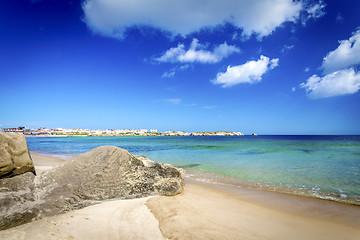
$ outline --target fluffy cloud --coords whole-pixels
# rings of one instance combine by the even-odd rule
[[[300,84],[300,87],[305,89],[309,97],[314,99],[319,98],[324,98],[342,95],[351,94],[358,92],[360,88],[360,73],[356,73],[354,69],[350,68],[350,69],[341,70],[324,76],[325,77],[319,77],[316,75],[314,75],[308,79],[306,83]]]
[[[240,49],[234,46],[229,45],[225,42],[215,47],[212,52],[205,50],[205,45],[199,44],[198,40],[194,38],[189,49],[185,51],[185,45],[181,44],[174,48],[171,48],[165,52],[165,54],[160,57],[154,59],[160,62],[170,62],[191,63],[195,62],[204,63],[216,63],[220,61],[224,58],[234,53],[240,52]]]
[[[321,0],[320,2],[310,6],[306,8],[306,11],[308,14],[307,18],[315,18],[313,19],[319,18],[325,15],[325,6],[326,6]]]
[[[279,59],[278,58],[270,60],[268,57],[261,55],[259,60],[255,61],[249,61],[245,64],[232,67],[228,65],[227,71],[223,73],[218,73],[216,79],[212,80],[212,84],[221,84],[224,88],[233,86],[242,83],[255,83],[261,81],[262,75],[266,73],[269,69],[274,69],[278,64]]]
[[[305,89],[309,97],[315,99],[320,98],[324,98],[342,95],[353,94],[360,90],[360,73],[355,71],[353,67],[360,64],[360,29],[347,40],[340,41],[338,47],[334,50],[330,52],[324,57],[322,65],[323,72],[327,75],[321,77],[314,75],[301,84],[300,87]]]
[[[300,13],[308,18],[318,18],[322,8],[322,4],[315,5],[311,7],[306,7],[303,1],[283,0],[221,0],[159,0],[155,1],[143,0],[85,0],[83,4],[84,20],[92,31],[103,35],[122,39],[126,30],[131,27],[148,26],[156,28],[176,34],[180,34],[184,36],[197,31],[205,27],[215,27],[228,22],[243,30],[243,35],[248,36],[255,34],[260,38],[271,34],[274,30],[285,22],[292,21],[297,21],[300,17]]]
[[[348,40],[339,41],[340,45],[336,49],[328,53],[326,57],[323,60],[322,67],[325,74],[327,74],[336,71],[354,66],[360,64],[360,30],[356,31]]]

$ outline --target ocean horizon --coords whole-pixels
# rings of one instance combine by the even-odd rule
[[[123,148],[136,155],[144,155],[152,160],[185,168],[190,176],[202,181],[240,186],[325,199],[351,204],[360,205],[360,135],[262,135],[252,136],[246,135],[244,136],[138,136],[66,137],[28,137],[27,141],[31,152],[68,159],[100,146],[111,145]]]

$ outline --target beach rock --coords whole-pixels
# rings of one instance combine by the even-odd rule
[[[133,155],[126,150],[111,146],[102,146],[94,149],[65,162],[61,165],[32,178],[28,175],[17,176],[13,178],[0,180],[0,230],[45,217],[95,204],[102,200],[117,198],[135,198],[156,195],[173,195],[183,192],[185,171],[167,164],[162,164],[152,161],[145,157]]]
[[[0,179],[3,178],[11,177],[22,174],[27,172],[31,172],[35,174],[35,170],[34,165],[32,161],[24,135],[19,133],[6,133],[0,131]]]

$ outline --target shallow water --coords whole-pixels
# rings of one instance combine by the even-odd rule
[[[317,197],[360,205],[360,136],[241,136],[231,137],[227,136],[185,137],[175,137],[51,137],[27,138],[30,150],[38,153],[54,155],[60,155],[64,158],[69,155],[77,155],[88,151],[96,147],[106,145],[114,145],[128,150],[134,154],[144,155],[155,161],[168,163],[190,169],[202,180],[221,182],[228,184],[243,185],[250,187]]]

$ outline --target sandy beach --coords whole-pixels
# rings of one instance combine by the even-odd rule
[[[270,192],[199,182],[187,176],[185,189],[183,193],[170,197],[161,196],[127,200],[119,200],[105,201],[101,204],[43,219],[6,230],[0,232],[0,239],[355,239],[360,236],[360,207],[351,205],[341,204],[329,201]],[[38,174],[62,163],[64,160],[31,153]]]
[[[52,168],[64,162],[64,160],[58,158],[47,156],[34,153],[31,153],[31,156],[34,163],[36,172],[37,174],[41,174],[44,171]]]

